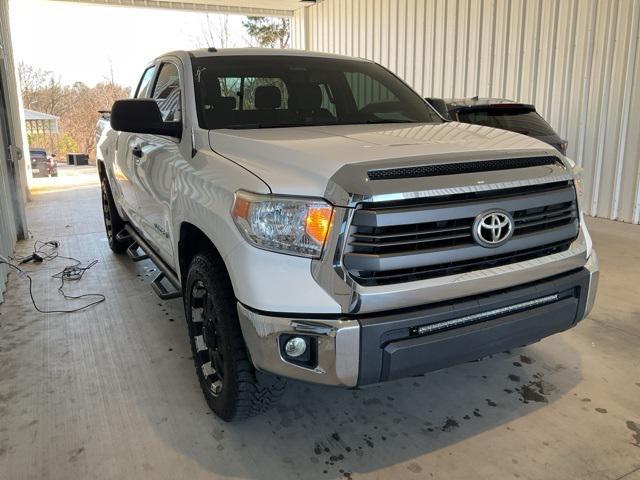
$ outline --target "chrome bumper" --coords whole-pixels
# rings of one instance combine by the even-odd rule
[[[285,316],[271,315],[256,312],[239,303],[237,307],[243,335],[253,363],[258,370],[276,375],[319,384],[348,387],[354,387],[359,384],[362,324],[359,320],[351,319],[291,318]],[[315,336],[317,343],[317,367],[307,368],[286,361],[280,353],[279,338],[281,334],[297,334]],[[584,267],[588,274],[588,285],[585,293],[581,293],[581,304],[583,308],[578,310],[576,323],[588,315],[593,307],[597,291],[599,270],[597,256],[594,251]],[[395,314],[396,318],[403,315]],[[366,350],[368,346],[361,346]]]
[[[359,324],[357,320],[298,319],[259,314],[238,303],[238,313],[242,332],[254,366],[259,370],[280,376],[321,384],[350,387],[356,386],[358,378],[359,360]],[[285,361],[281,355],[278,341],[280,334],[296,333],[313,335],[317,340],[318,365],[314,369],[302,367]]]

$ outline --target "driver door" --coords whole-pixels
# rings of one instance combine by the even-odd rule
[[[132,223],[136,226],[140,225],[140,215],[137,192],[139,181],[136,177],[137,173],[136,157],[134,154],[139,147],[141,140],[138,134],[122,131],[117,133],[116,147],[114,166],[114,174],[117,180],[113,187],[113,194],[119,196],[119,203],[125,211]],[[157,71],[156,65],[151,65],[146,68],[142,76],[134,94],[134,98],[147,98],[153,85],[153,80]]]
[[[170,234],[171,229],[170,202],[175,173],[175,163],[181,154],[180,143],[181,139],[151,134],[138,134],[136,138],[136,148],[133,152],[137,184],[136,194],[140,218],[140,228],[144,236],[158,254],[169,264],[173,264],[173,246]],[[179,63],[171,61],[162,61],[150,97],[157,102],[164,121],[169,122],[182,121],[182,88]]]

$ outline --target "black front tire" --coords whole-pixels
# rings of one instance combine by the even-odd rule
[[[101,194],[104,224],[109,246],[114,253],[120,254],[125,252],[131,242],[117,240],[117,234],[124,229],[125,221],[120,217],[115,204],[107,178],[103,178],[101,182]]]
[[[222,259],[214,253],[198,253],[193,259],[187,272],[183,294],[185,310],[194,362],[198,379],[209,407],[217,416],[226,421],[239,420],[257,415],[270,409],[284,393],[287,380],[256,371],[250,361],[241,331],[236,308],[236,301],[231,283]]]

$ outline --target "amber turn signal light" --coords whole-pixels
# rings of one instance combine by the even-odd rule
[[[332,207],[310,207],[307,214],[306,221],[306,233],[316,242],[320,245],[323,245],[328,234],[331,222],[332,211]]]

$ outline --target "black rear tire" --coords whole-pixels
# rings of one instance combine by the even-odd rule
[[[211,409],[217,416],[226,421],[239,420],[257,415],[270,409],[283,395],[286,384],[286,379],[257,372],[249,359],[239,323],[233,289],[222,259],[216,253],[198,253],[193,259],[187,272],[183,293],[185,311],[196,372],[207,403]]]
[[[101,182],[101,193],[103,213],[104,223],[109,246],[114,253],[120,254],[125,252],[132,241],[121,241],[117,239],[117,234],[125,228],[125,222],[118,213],[107,178],[103,178]]]

